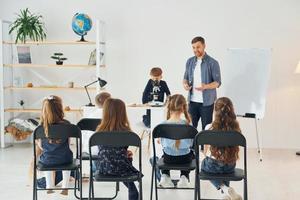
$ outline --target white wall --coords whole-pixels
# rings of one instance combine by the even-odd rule
[[[49,1],[43,0],[20,1],[14,0],[0,0],[0,18],[9,19],[15,19],[13,14],[22,8],[29,7],[31,11],[41,13],[45,20],[49,39],[77,39],[71,30],[70,21],[74,13],[79,12],[88,13],[91,17],[104,20],[107,24],[106,36],[107,42],[107,76],[109,83],[108,88],[115,97],[119,97],[128,102],[139,102],[144,87],[148,78],[149,69],[153,66],[161,66],[164,71],[164,78],[169,84],[172,93],[185,93],[182,88],[181,83],[186,59],[192,55],[190,40],[195,36],[200,35],[205,37],[207,41],[207,52],[218,60],[222,66],[228,47],[238,47],[245,48],[256,47],[260,48],[269,47],[273,48],[272,72],[267,100],[268,101],[265,119],[260,122],[260,130],[263,136],[264,147],[271,148],[300,148],[300,125],[298,121],[300,108],[299,104],[300,96],[300,75],[294,74],[294,70],[300,58],[300,28],[299,24],[300,14],[300,2],[296,0],[251,0],[246,1],[234,0],[221,1],[217,0],[206,1],[198,0],[177,1],[171,0],[154,0],[150,1],[142,0],[88,0],[82,1],[67,0],[63,1],[53,0]],[[245,134],[248,138],[250,146],[255,145],[255,135],[253,123],[246,120],[241,120],[241,124]],[[86,62],[86,55],[81,62]],[[79,52],[77,59],[81,58]]]

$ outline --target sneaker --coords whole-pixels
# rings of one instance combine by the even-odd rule
[[[161,181],[159,182],[159,186],[163,187],[165,188],[174,187],[174,185],[169,175],[163,174],[161,177]]]
[[[229,196],[230,194],[231,200],[242,200],[242,196],[237,193],[232,187],[229,187],[228,192]]]
[[[227,186],[223,186],[224,188],[219,190],[220,191],[220,195],[222,196],[220,196],[222,200],[231,200],[231,198],[229,194],[228,193],[228,187]],[[224,190],[225,189],[225,192]]]
[[[222,195],[222,200],[232,200],[231,197],[225,194]]]
[[[178,183],[177,182],[177,187],[182,188],[190,188],[191,186],[189,181],[187,177],[183,175],[180,177],[180,179]]]

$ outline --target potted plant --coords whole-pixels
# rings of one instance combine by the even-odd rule
[[[26,40],[29,39],[35,41],[41,41],[45,39],[46,37],[45,29],[44,27],[44,23],[41,21],[42,17],[41,15],[32,14],[27,7],[26,9],[22,10],[20,10],[20,14],[16,15],[18,16],[17,18],[10,26],[9,34],[10,34],[15,31],[16,32],[16,36],[15,43],[19,41],[23,42],[21,43],[26,43]]]
[[[63,65],[63,61],[68,59],[64,57],[62,57],[63,55],[63,53],[54,53],[54,56],[51,56],[51,58],[57,60],[56,63],[58,65]]]

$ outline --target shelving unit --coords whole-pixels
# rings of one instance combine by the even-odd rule
[[[11,87],[6,87],[3,89],[8,90],[72,90],[76,91],[80,90],[81,91],[86,90],[82,87],[75,87],[71,88],[67,87],[63,87],[49,86],[50,87],[46,86],[30,87],[17,87],[9,86]],[[98,88],[89,88],[89,90],[95,90]]]
[[[13,81],[8,84],[4,80],[8,75],[13,77],[13,73],[7,73],[7,69],[11,69],[11,71],[18,68],[20,70],[35,70],[44,68],[57,70],[61,69],[74,70],[95,69],[95,77],[100,77],[100,68],[104,69],[106,65],[100,63],[100,52],[103,52],[105,57],[105,38],[104,33],[105,27],[105,23],[99,20],[95,20],[96,23],[94,24],[96,36],[94,41],[88,41],[84,42],[67,40],[60,40],[30,41],[26,41],[26,43],[15,43],[13,37],[9,35],[7,30],[5,30],[5,26],[8,28],[10,21],[0,20],[0,114],[1,148],[6,147],[5,136],[5,131],[4,129],[9,120],[4,117],[9,113],[14,117],[20,114],[40,113],[41,109],[36,106],[26,106],[26,108],[15,108],[15,106],[5,105],[5,93],[9,92],[9,94],[18,94],[19,91],[29,91],[35,94],[40,91],[51,92],[56,92],[61,91],[69,93],[79,91],[85,91],[84,87],[79,87],[75,84],[76,86],[72,88],[55,84],[51,85],[38,85],[36,84],[32,87],[21,86],[14,85]],[[75,47],[90,46],[95,47],[96,51],[96,65],[90,65],[74,63],[65,63],[61,65],[42,63],[29,63],[31,64],[14,63],[12,54],[10,58],[6,59],[7,56],[5,50],[7,46],[11,48],[18,46],[37,46],[41,48],[48,45],[54,45],[58,46],[71,45]],[[67,113],[81,113],[82,109],[72,109],[64,111]],[[101,88],[97,84],[96,87],[87,88],[89,90],[99,93]],[[13,50],[9,53],[13,54]]]
[[[44,67],[53,68],[53,67],[56,68],[96,68],[96,66],[94,65],[90,65],[74,64],[66,64],[62,65],[50,64],[5,64],[2,66],[7,67],[11,67],[28,68],[46,68]],[[105,67],[105,65],[100,65],[100,67]]]
[[[40,113],[41,111],[41,109],[18,109],[12,108],[8,108],[3,110],[5,111],[3,112],[19,113]],[[65,112],[80,112],[83,110],[81,109],[72,109],[68,110],[63,111]]]

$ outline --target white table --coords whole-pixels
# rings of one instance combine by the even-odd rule
[[[151,131],[159,124],[166,120],[166,118],[165,107],[159,107],[141,106],[127,106],[126,108],[130,124],[131,124],[133,130],[135,130],[135,124],[142,121],[142,117],[146,112],[147,108],[151,110]],[[95,107],[88,107],[86,106],[82,108],[83,112],[83,118],[102,118],[102,109]]]

